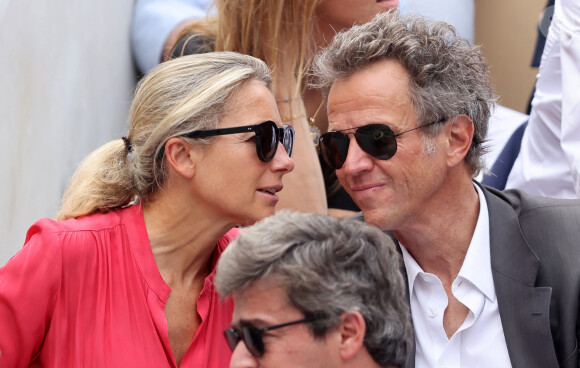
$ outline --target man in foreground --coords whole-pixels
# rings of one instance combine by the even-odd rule
[[[337,35],[315,61],[315,72],[320,79],[320,86],[328,90],[329,132],[321,137],[320,146],[324,159],[336,170],[339,180],[361,209],[366,221],[394,234],[403,254],[415,335],[416,350],[410,354],[406,367],[578,367],[577,341],[580,323],[578,319],[580,284],[580,202],[533,197],[519,191],[500,192],[480,185],[471,179],[481,170],[488,121],[495,98],[488,69],[478,48],[459,38],[449,25],[414,16],[402,17],[393,11],[376,17],[373,21]]]
[[[234,307],[232,328],[224,332],[233,351],[230,367],[325,367],[346,368],[403,367],[411,345],[412,333],[403,277],[400,273],[401,259],[392,240],[375,227],[351,220],[341,220],[328,216],[282,211],[242,231],[237,239],[222,254],[218,263],[215,282],[219,293],[223,296],[233,295]]]

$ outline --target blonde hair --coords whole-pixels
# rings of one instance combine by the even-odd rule
[[[295,89],[291,91],[286,91],[291,98],[300,92],[301,86],[301,81],[309,68],[314,44],[312,37],[314,27],[315,11],[321,0],[215,0],[218,12],[217,18],[209,18],[202,22],[198,22],[182,32],[178,40],[190,34],[192,39],[200,34],[208,34],[215,39],[215,51],[234,51],[260,58],[272,69],[274,91],[282,87],[279,82],[282,77],[282,71],[280,65],[284,62],[290,65],[295,77]]]
[[[142,79],[137,86],[130,112],[128,137],[131,149],[120,139],[107,143],[86,157],[74,174],[63,196],[61,209],[57,215],[58,220],[107,211],[127,205],[137,198],[142,201],[164,185],[168,174],[164,153],[165,144],[168,139],[186,134],[196,130],[216,128],[226,103],[233,92],[249,79],[258,80],[270,89],[271,85],[270,72],[264,62],[250,56],[229,52],[185,56],[160,64]]]

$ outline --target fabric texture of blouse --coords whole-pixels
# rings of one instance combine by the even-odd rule
[[[124,209],[59,222],[47,219],[40,220],[29,229],[24,246],[0,271],[0,367],[176,367],[168,336],[168,329],[164,308],[171,291],[160,275],[150,246],[140,205],[135,205]],[[197,303],[197,310],[202,321],[192,342],[179,367],[228,367],[231,353],[221,332],[230,325],[233,305],[230,300],[221,302],[212,282],[218,257],[239,230],[233,229],[219,240],[212,261],[212,272],[206,279]]]

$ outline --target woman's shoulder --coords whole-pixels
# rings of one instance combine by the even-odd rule
[[[126,244],[127,235],[126,226],[128,221],[133,221],[130,215],[139,210],[133,207],[102,213],[97,213],[81,217],[58,221],[46,218],[39,220],[30,227],[25,238],[24,248],[30,248],[29,252],[40,253],[51,252],[60,253],[63,258],[63,263],[70,259],[74,263],[77,259],[91,257],[96,252],[104,250],[112,244]]]
[[[120,225],[122,221],[118,211],[111,211],[106,213],[97,213],[81,217],[58,221],[50,218],[44,218],[37,221],[29,228],[26,238],[27,242],[33,235],[49,236],[69,232],[82,232],[99,231],[115,227]]]

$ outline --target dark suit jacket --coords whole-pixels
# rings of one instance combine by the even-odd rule
[[[491,266],[503,329],[511,362],[514,368],[548,368],[552,367],[579,368],[578,341],[580,333],[579,307],[580,289],[580,200],[562,200],[532,196],[517,190],[500,191],[481,186],[484,193],[489,211]],[[414,346],[405,367],[414,367],[415,353]]]

